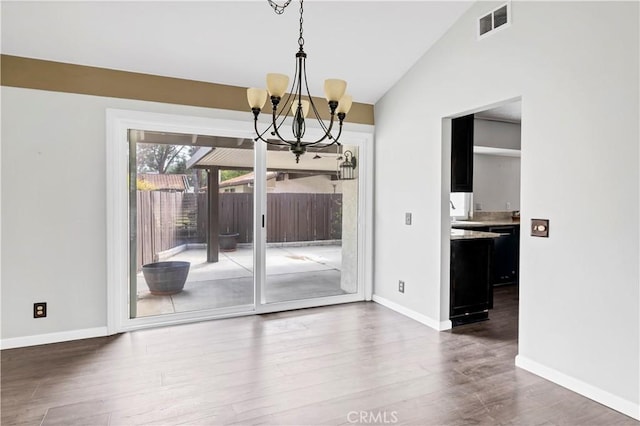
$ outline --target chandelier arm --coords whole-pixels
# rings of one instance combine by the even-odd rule
[[[282,141],[290,145],[293,145],[297,142],[289,141],[281,136],[279,132],[279,125],[277,128],[275,125],[272,134],[272,135],[276,136]],[[273,110],[272,115],[273,123],[275,124],[276,122],[276,115],[277,107],[274,107]],[[280,125],[281,126],[284,121],[284,118]]]
[[[305,87],[308,96],[310,101],[310,105],[313,111],[317,121],[320,123],[321,127],[327,135],[331,138],[333,137],[330,134],[330,129],[327,128],[324,122],[321,118],[316,106],[310,93],[310,90],[308,86],[308,81],[306,73],[306,59],[302,65],[302,70],[304,75]]]
[[[283,106],[278,113],[278,104],[274,108],[272,105],[272,121],[268,128],[263,132],[261,136],[269,130],[273,128],[270,135],[276,136],[285,143],[289,144],[290,142],[280,136],[278,131],[288,116],[285,113],[283,116],[283,112],[286,111],[286,106],[289,104],[291,96],[289,93],[285,99],[284,103],[278,103]],[[281,116],[283,118],[280,120]],[[278,124],[278,119],[280,121]]]
[[[254,138],[254,142],[259,140],[264,142],[269,143],[266,139],[263,138],[263,136],[271,127],[271,125],[264,131],[261,133],[259,132],[258,127],[258,122],[257,118],[258,117],[254,118],[254,128],[257,136],[258,137]]]
[[[333,141],[335,139],[331,133],[335,119],[335,115],[331,115],[329,126],[327,127],[323,120],[320,117],[316,107],[311,101],[310,103],[317,121],[319,122],[323,131],[323,136],[319,139],[315,141],[311,142],[301,143],[302,146],[309,146],[318,144],[322,142],[327,138]],[[325,146],[331,146],[335,142],[331,142]]]
[[[283,146],[287,146],[288,144],[289,143],[282,144],[284,143],[271,141],[262,137],[266,131],[259,133],[257,127],[257,120],[254,120],[254,127],[256,131],[257,137],[253,139],[255,141],[254,142],[259,140],[268,144],[272,145]],[[271,127],[270,125],[269,128]]]
[[[317,141],[313,142],[310,142],[300,145],[306,148],[307,147],[311,146],[315,146],[321,143],[323,141]],[[335,144],[337,144],[339,145],[333,138],[330,143],[324,144],[320,146],[320,148],[324,148],[332,146]]]
[[[287,111],[290,109],[295,99],[295,87],[298,80],[298,69],[299,67],[298,60],[296,60],[296,70],[294,74],[294,79],[292,83],[291,88],[284,99],[284,102],[280,102],[281,109],[277,115],[275,113],[277,106],[274,109],[272,116],[272,123],[270,127],[274,127],[274,131],[271,132],[273,136],[276,136],[282,141],[289,145],[295,144],[295,142],[287,140],[280,135],[278,131],[279,129],[284,123],[287,117],[288,113]],[[282,118],[278,124],[278,121],[281,116]]]
[[[314,142],[312,142],[302,143],[301,146],[305,147],[318,145],[326,139],[326,135],[325,137],[321,139]],[[338,141],[337,138],[332,138],[330,143],[325,143],[327,144],[322,145],[322,147],[328,147],[334,145],[334,144],[341,145]]]
[[[304,136],[305,130],[305,124],[302,106],[302,81],[305,57],[306,56],[301,46],[300,50],[296,56],[296,75],[295,73],[293,88],[295,91],[294,99],[291,107],[293,115],[292,130],[294,137],[298,143]],[[292,110],[295,106],[295,112]]]
[[[339,141],[340,138],[342,133],[343,127],[344,118],[346,117],[346,114],[342,113],[338,113],[339,124],[339,128],[338,135],[332,138],[332,142],[323,146],[327,147],[331,146],[335,144],[338,146],[342,145]],[[310,146],[315,145],[321,142],[322,142],[322,138],[321,140],[304,144],[301,146]],[[332,121],[329,130],[330,132],[332,125],[333,127],[333,119]]]
[[[273,121],[269,125],[264,131],[260,132],[258,126],[257,115],[254,119],[254,129],[257,136],[254,141],[260,140],[264,142],[272,144],[276,144],[267,140],[263,138],[263,135],[267,133],[272,127],[275,127],[275,121],[271,120]],[[282,125],[286,117],[286,115],[278,126],[279,127]],[[287,144],[291,143],[282,138],[281,137],[281,140]],[[282,109],[276,118],[279,118],[282,114]],[[276,133],[271,132],[273,136]],[[283,146],[285,145],[279,144]]]
[[[269,125],[264,131],[260,132],[258,128],[258,124],[257,115],[254,119],[254,127],[257,138],[254,139],[254,141],[261,140],[266,142],[267,141],[261,137],[270,130],[273,125],[274,124],[269,124]]]
[[[342,118],[339,122],[339,127],[338,134],[334,139],[334,143],[338,144],[336,145],[341,145],[339,141],[340,137],[342,133],[343,126],[343,122]]]
[[[289,102],[289,98],[287,98],[284,103],[279,113],[276,114],[277,111],[277,107],[273,109],[272,120],[272,124],[269,126],[274,129],[271,133],[274,136],[278,136],[282,140],[286,142],[286,140],[279,135],[278,132],[279,128],[283,125],[287,117],[287,113],[283,115],[283,110],[284,112],[286,106]],[[281,120],[278,124],[277,120]]]
[[[320,116],[320,115],[315,104],[311,103],[310,104],[312,109],[315,117],[318,122],[325,133],[326,135],[330,132],[330,127],[328,128]],[[331,134],[327,135],[332,138]]]
[[[326,139],[329,138],[332,142],[326,145],[329,146],[333,145],[334,141],[334,137],[330,133],[333,127],[334,121],[334,116],[332,116],[331,119],[330,124],[327,130],[320,139],[317,140],[312,142],[301,143],[301,146],[305,146],[304,147],[318,144],[322,142]]]
[[[330,146],[334,144],[341,146],[341,144],[339,141],[342,131],[342,121],[340,121],[339,126],[338,135],[333,138],[331,143],[326,145],[326,146]]]
[[[290,103],[292,103],[292,93],[288,93],[283,103],[280,103],[281,107],[280,111],[276,114],[278,106],[273,107],[273,112],[272,125],[275,129],[279,129],[287,118],[287,108],[290,108]],[[282,117],[279,123],[277,121]],[[286,139],[280,138],[284,141]]]
[[[264,140],[264,142],[271,145],[280,146],[284,147],[285,146],[289,146],[288,144],[284,143],[266,140]]]
[[[331,132],[333,128],[335,120],[335,113],[331,114],[330,123],[327,129],[325,126],[324,135],[319,139],[313,142],[302,143],[301,145],[305,147],[318,144],[322,142],[328,138],[333,141],[325,146],[330,146],[337,142],[337,138],[334,138]],[[340,121],[341,126],[344,118],[345,117],[340,115],[342,114],[338,114]],[[320,119],[319,121],[324,124]]]

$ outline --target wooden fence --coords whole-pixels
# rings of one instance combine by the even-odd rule
[[[207,239],[207,223],[208,211],[207,194],[186,194],[178,192],[137,191],[137,258],[138,270],[143,264],[157,261],[157,253],[188,243],[205,243]],[[287,242],[341,239],[342,217],[342,194],[279,193],[267,194],[267,242]],[[239,233],[238,243],[253,242],[253,194],[241,193],[221,193],[219,197],[219,224],[221,233]]]
[[[342,194],[287,193],[267,194],[267,242],[283,242],[328,240],[341,238],[342,220]]]
[[[139,270],[142,264],[156,261],[157,253],[177,246],[183,243],[179,239],[179,230],[185,222],[185,212],[182,205],[184,196],[189,194],[163,192],[159,191],[137,191],[137,233],[137,265]]]

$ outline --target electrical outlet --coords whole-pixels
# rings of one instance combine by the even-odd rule
[[[405,289],[405,282],[401,280],[399,280],[398,290],[400,293],[404,293]]]
[[[47,316],[47,303],[45,302],[40,302],[38,303],[34,303],[33,310],[33,317],[36,318],[43,318]]]
[[[407,212],[406,214],[405,212],[405,224],[407,225],[411,225],[412,223],[412,213]]]

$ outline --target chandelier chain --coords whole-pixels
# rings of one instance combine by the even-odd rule
[[[286,7],[290,4],[291,0],[287,0],[282,6],[277,4],[276,2],[272,0],[268,0],[269,5],[272,7],[276,14],[283,14],[284,11]]]
[[[299,24],[300,22],[299,35],[298,44],[299,44],[301,51],[304,45],[303,30],[303,0],[300,0],[300,17]]]

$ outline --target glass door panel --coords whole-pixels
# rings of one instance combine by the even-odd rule
[[[296,163],[293,155],[285,148],[269,146],[267,151],[266,196],[266,281],[263,290],[263,300],[267,303],[309,299],[357,293],[358,289],[358,185],[357,170],[349,180],[338,180],[337,166],[344,161],[344,156],[339,154],[336,146],[310,151],[300,157],[300,162]],[[357,156],[357,147],[344,147],[344,152],[348,150]]]
[[[235,138],[131,130],[129,134],[130,146],[130,247],[129,318],[137,318],[200,311],[226,309],[254,304],[253,243],[253,161],[253,141]]]

